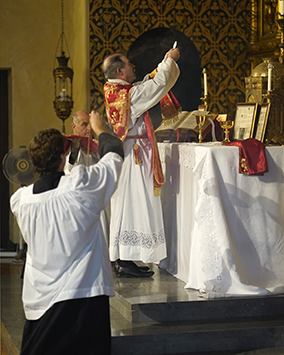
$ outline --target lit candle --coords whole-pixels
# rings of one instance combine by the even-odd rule
[[[60,91],[60,100],[61,102],[66,101],[67,101],[67,96],[66,98],[67,95],[65,94],[67,94],[65,89],[62,89],[61,93]]]
[[[204,82],[204,96],[208,95],[207,94],[207,75],[205,67],[203,70]]]
[[[280,10],[280,15],[282,15],[283,17],[284,13],[284,0],[280,0],[279,3],[280,1],[279,12]]]
[[[271,79],[272,69],[272,65],[270,62],[268,65],[268,78],[267,91],[271,91]]]

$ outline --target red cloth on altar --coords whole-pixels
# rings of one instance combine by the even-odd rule
[[[268,167],[265,152],[265,147],[263,143],[253,138],[248,138],[248,139],[241,141],[230,142],[224,143],[224,145],[235,146],[239,147],[239,173],[250,175],[262,175],[266,172],[268,172]]]
[[[99,150],[98,147],[98,142],[94,142],[91,138],[90,140],[89,137],[83,137],[76,135],[66,135],[65,138],[66,138],[66,142],[64,147],[66,152],[68,150],[71,144],[71,139],[80,139],[80,145],[84,148],[88,149],[88,139],[89,141],[89,148],[90,150],[96,152],[97,154]]]

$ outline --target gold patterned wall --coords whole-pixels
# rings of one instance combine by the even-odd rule
[[[209,109],[217,113],[228,113],[230,118],[234,118],[237,102],[245,102],[245,77],[250,75],[250,64],[246,50],[250,37],[250,19],[251,9],[249,0],[232,0],[228,1],[218,0],[197,1],[181,0],[90,0],[90,65],[91,87],[91,107],[103,111],[103,85],[105,81],[100,67],[105,56],[112,53],[122,51],[126,53],[131,45],[141,35],[147,31],[160,27],[173,28],[186,35],[194,44],[200,54],[201,68],[206,68],[208,79]],[[200,83],[202,80],[201,69],[200,71]]]

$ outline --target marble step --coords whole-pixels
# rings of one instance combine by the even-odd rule
[[[154,277],[145,279],[127,278],[118,278],[114,277],[115,290],[116,296],[110,299],[111,306],[130,323],[157,322],[207,321],[245,318],[248,319],[258,317],[284,317],[284,295],[280,296],[262,297],[245,297],[214,299],[205,299],[201,297],[198,291],[185,289],[185,283],[172,276],[164,270],[160,269],[155,265],[150,266],[155,272]]]
[[[280,349],[279,352],[272,352],[266,354],[284,354],[284,326],[283,321],[276,320],[256,321],[256,320],[248,322],[242,318],[237,321],[217,322],[185,322],[163,323],[146,323],[132,324],[132,328],[119,322],[121,329],[116,329],[116,321],[112,322],[112,355],[175,355],[179,354],[186,355],[202,354],[211,355],[216,354],[221,355],[240,354],[241,352],[267,348],[274,349]]]

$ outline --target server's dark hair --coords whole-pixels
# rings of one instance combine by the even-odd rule
[[[45,130],[39,131],[37,135],[31,141],[29,145],[29,155],[36,172],[40,174],[44,173],[48,173],[53,171],[57,171],[60,165],[62,160],[61,155],[65,153],[64,145],[66,140],[59,130],[52,128]]]

